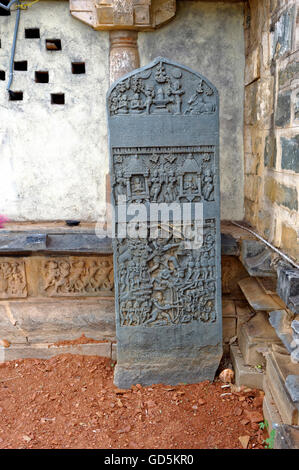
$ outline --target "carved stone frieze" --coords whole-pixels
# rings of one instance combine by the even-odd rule
[[[0,299],[13,298],[22,298],[27,297],[27,290],[25,268],[25,264],[23,260],[14,259],[8,258],[0,258]]]
[[[112,258],[109,256],[103,256],[99,257],[54,257],[43,260],[42,270],[43,288],[44,295],[52,297],[77,296],[92,296],[111,295],[114,289],[113,268]]]
[[[216,97],[213,90],[204,79],[200,78],[194,79],[191,84],[188,82],[189,74],[178,67],[171,66],[161,60],[155,66],[147,70],[134,75],[119,82],[110,95],[109,104],[109,109],[111,116],[118,115],[153,115],[167,114],[180,115],[192,115],[215,114],[216,110]]]
[[[176,12],[176,0],[70,0],[70,11],[73,16],[78,19],[98,30],[129,29],[140,31],[148,31],[153,30],[173,18]]]
[[[212,323],[216,321],[215,295],[216,291],[215,248],[215,219],[205,220],[202,248],[195,250],[185,250],[181,239],[177,239],[172,235],[168,238],[147,240],[145,244],[143,240],[127,239],[117,243],[117,250],[119,295],[120,309],[120,326],[158,326],[184,324],[195,321]]]
[[[126,196],[127,202],[153,202],[157,203],[188,202],[214,201],[215,151],[214,146],[206,146],[190,147],[151,147],[113,148],[113,185],[114,197],[117,205],[119,196]]]

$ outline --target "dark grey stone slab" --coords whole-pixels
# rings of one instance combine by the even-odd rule
[[[290,395],[293,402],[299,402],[299,375],[291,375],[287,376],[285,383],[287,389]]]
[[[54,233],[45,231],[44,233],[28,232],[6,232],[0,232],[0,253],[26,253],[35,252],[70,253],[81,253],[112,254],[112,244],[110,237],[100,238],[94,233]]]
[[[47,234],[43,233],[26,233],[22,232],[18,233],[12,232],[14,233],[0,233],[0,253],[30,251],[41,251],[46,249],[47,238]]]
[[[240,252],[240,248],[239,244],[236,239],[232,236],[228,234],[221,233],[221,255],[239,256]]]
[[[278,58],[282,56],[286,53],[290,51],[292,47],[292,37],[293,33],[294,21],[296,10],[295,6],[292,7],[283,11],[283,12],[273,26],[274,32],[272,40],[272,58]]]
[[[292,138],[288,138],[282,137],[280,138],[282,151],[281,161],[281,165],[282,169],[291,170],[299,174],[299,134]]]
[[[280,425],[275,425],[275,431],[274,449],[299,449],[299,426],[295,426],[286,424]]]
[[[80,233],[74,234],[49,234],[47,238],[47,251],[64,252],[84,252],[95,253],[108,254],[112,253],[112,246],[111,239],[107,237],[105,238],[99,238],[95,233],[89,234]]]
[[[276,275],[275,269],[271,265],[271,255],[272,253],[270,249],[266,247],[264,243],[256,240],[241,240],[241,260],[244,266],[248,272],[251,276],[266,277],[275,277]]]
[[[277,282],[277,292],[287,306],[293,313],[298,314],[299,312],[299,270],[290,266],[286,264],[279,264],[277,268],[278,281]]]
[[[275,113],[275,125],[281,127],[285,126],[290,123],[291,113],[291,92],[284,92],[286,93],[281,93],[278,95]]]
[[[115,382],[119,387],[126,388],[137,383],[145,385],[160,383],[198,382],[206,379],[213,380],[222,354],[221,309],[221,281],[220,260],[221,256],[219,190],[219,149],[218,94],[214,86],[199,74],[185,67],[163,58],[157,58],[150,64],[127,75],[114,84],[109,91],[107,102],[109,130],[112,202],[116,210],[115,229],[117,237],[113,240],[115,279],[117,353],[118,361],[115,373]],[[159,216],[149,216],[155,204],[164,204],[163,208],[168,210],[173,203],[181,211],[185,203],[191,210],[189,220],[193,229],[196,203],[203,205],[203,244],[196,246],[188,246],[186,234],[173,223],[166,238],[151,232],[151,223],[162,228],[162,232],[168,228],[165,213]],[[126,210],[135,203],[134,211],[144,214],[140,221],[128,224],[130,217],[124,218],[119,201],[119,196],[125,198],[123,205]],[[135,230],[135,236],[130,232],[120,237],[117,231],[121,228]]]
[[[290,354],[292,353],[293,349],[292,342],[293,344],[293,336],[291,327],[287,319],[287,315],[286,311],[282,310],[278,310],[270,312],[269,317],[269,321],[271,325],[275,330],[277,335],[281,340],[284,345]]]

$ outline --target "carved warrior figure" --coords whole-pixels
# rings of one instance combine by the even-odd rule
[[[172,66],[170,70],[167,64],[161,61],[148,71],[122,80],[117,84],[110,96],[109,105],[109,109],[112,116],[118,115],[137,114],[170,114],[174,115],[189,114],[210,114],[215,112],[216,108],[216,104],[214,92],[204,80],[201,80],[195,84],[193,89],[184,89],[184,73],[178,68]]]
[[[142,325],[148,327],[184,323],[189,323],[193,321],[212,322],[216,321],[215,300],[215,254],[214,250],[215,238],[215,229],[214,220],[210,220],[205,226],[203,244],[202,249],[189,251],[182,249],[182,240],[176,239],[171,235],[166,239],[149,240],[146,245],[136,239],[129,239],[117,244],[118,249],[119,275],[120,322],[121,326],[138,326]]]
[[[10,261],[6,261],[0,262],[0,298],[19,297],[26,297],[27,293],[24,262],[14,261]]]

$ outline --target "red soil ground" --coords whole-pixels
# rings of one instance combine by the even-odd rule
[[[248,448],[264,448],[263,440],[267,437],[264,431],[260,430],[258,423],[263,420],[262,411],[262,391],[247,389],[240,391],[235,387],[221,388],[223,383],[216,379],[215,383],[203,382],[198,384],[173,386],[157,385],[149,387],[134,386],[129,390],[119,390],[113,384],[113,372],[114,364],[106,358],[72,355],[61,355],[49,360],[26,359],[0,364],[0,448],[52,448],[159,449],[243,448],[238,437],[248,436]]]

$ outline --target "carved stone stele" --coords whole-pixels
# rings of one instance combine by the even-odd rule
[[[221,271],[219,171],[219,115],[218,92],[208,80],[189,69],[160,56],[147,66],[129,73],[113,84],[108,93],[107,106],[109,129],[111,187],[111,199],[115,210],[113,247],[114,255],[116,318],[118,360],[114,379],[117,387],[128,388],[133,384],[196,382],[213,379],[222,355]],[[174,210],[170,224],[164,210]],[[195,235],[194,244],[188,242],[190,231]],[[188,217],[184,218],[185,209],[190,210]],[[160,215],[153,213],[160,206]],[[131,217],[137,212],[140,218]],[[203,212],[197,214],[199,207]]]
[[[70,12],[74,17],[91,26],[96,30],[131,29],[138,31],[151,31],[172,19],[175,15],[176,11],[176,0],[70,0]]]

